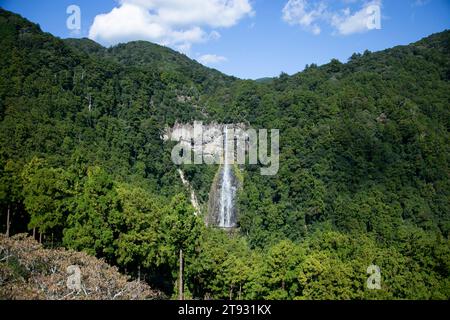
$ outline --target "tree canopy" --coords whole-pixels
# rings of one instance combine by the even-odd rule
[[[346,64],[335,60],[323,66],[310,65],[302,72],[259,81],[241,80],[207,68],[170,49],[142,41],[105,48],[88,39],[59,39],[41,31],[39,26],[0,8],[0,225],[6,231],[6,215],[12,212],[11,233],[38,231],[45,244],[79,250],[106,260],[132,276],[143,275],[149,284],[175,296],[179,249],[185,253],[185,291],[187,297],[223,299],[450,299],[450,172],[449,168],[450,32],[444,31],[412,44],[374,53],[354,54]],[[238,199],[238,229],[230,233],[204,226],[203,217],[195,215],[186,190],[170,157],[171,145],[163,143],[161,136],[166,126],[196,120],[227,123],[240,122],[255,128],[280,129],[280,170],[276,176],[260,176],[257,164],[240,166],[243,184]],[[193,165],[182,168],[204,207],[217,168]],[[367,289],[367,267],[378,265],[381,271],[381,290]]]

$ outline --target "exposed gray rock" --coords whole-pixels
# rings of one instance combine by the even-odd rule
[[[247,140],[247,132],[244,124],[223,124],[213,123],[204,125],[200,122],[195,122],[192,124],[183,124],[177,123],[171,128],[166,128],[162,138],[165,141],[176,141],[187,150],[192,150],[194,155],[193,159],[200,159],[202,164],[221,164],[217,172],[210,190],[208,205],[208,212],[205,216],[205,223],[210,226],[220,226],[221,200],[224,172],[223,156],[224,150],[224,132],[225,128],[234,135],[229,136],[229,142],[233,147],[230,152],[232,156],[227,158],[236,159],[235,141],[243,141],[240,145],[244,147]],[[229,180],[232,187],[227,190],[230,194],[233,204],[235,204],[238,190],[242,187],[240,182],[236,175],[236,170],[239,170],[238,166],[232,162],[229,166]],[[237,214],[236,205],[231,205],[230,220],[229,226],[235,227],[237,222]],[[191,200],[195,198],[195,191],[191,190]],[[183,183],[189,186],[189,182],[182,177]],[[195,199],[193,202],[199,207]]]

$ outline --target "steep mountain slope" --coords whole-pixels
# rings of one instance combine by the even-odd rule
[[[124,44],[120,44],[110,48],[104,48],[90,39],[67,39],[63,41],[73,48],[82,52],[104,59],[110,59],[124,66],[134,68],[138,67],[148,69],[152,69],[161,73],[171,74],[172,78],[175,75],[191,89],[195,88],[201,92],[210,91],[215,88],[229,85],[235,78],[226,76],[216,70],[207,68],[197,62],[190,59],[186,56],[166,47],[144,41],[135,41]]]
[[[448,238],[450,229],[449,128],[450,76],[449,31],[433,35],[416,43],[375,53],[354,54],[345,65],[335,59],[323,66],[312,65],[294,76],[283,74],[269,81],[245,81],[223,75],[169,49],[145,42],[133,42],[106,49],[89,40],[61,40],[44,33],[36,25],[0,8],[0,190],[1,222],[5,229],[6,215],[12,211],[11,233],[24,232],[35,228],[45,242],[52,238],[63,246],[97,255],[136,276],[140,269],[153,285],[172,295],[177,274],[178,249],[186,254],[186,291],[193,297],[268,299],[319,298],[450,298],[450,247]],[[166,126],[195,120],[246,123],[256,128],[281,129],[280,172],[272,177],[260,176],[258,166],[248,165],[243,168],[243,187],[239,197],[239,234],[229,237],[220,231],[205,228],[200,217],[195,217],[186,197],[187,193],[170,158],[172,145],[162,143],[161,134]],[[183,171],[205,204],[217,166],[184,166]],[[365,285],[367,267],[374,263],[383,267],[384,287],[378,292],[368,291]]]

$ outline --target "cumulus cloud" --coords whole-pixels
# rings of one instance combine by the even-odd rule
[[[245,17],[254,14],[249,0],[118,0],[118,6],[112,9],[109,13],[97,15],[89,31],[89,38],[108,45],[135,40],[146,40],[177,48],[181,48],[185,51],[189,49],[192,44],[220,38],[220,34],[217,30],[207,31],[207,29],[222,28],[229,28]]]
[[[213,54],[206,54],[197,58],[197,61],[201,63],[202,64],[209,66],[211,65],[216,64],[227,61],[227,59],[226,57]]]
[[[381,18],[379,10],[381,6],[381,1],[372,1],[365,4],[362,9],[353,13],[348,8],[343,10],[339,13],[333,15],[331,19],[331,24],[336,30],[339,34],[344,35],[348,35],[356,33],[362,33],[377,28],[377,20]]]
[[[284,21],[291,25],[299,25],[304,29],[311,32],[316,35],[320,34],[324,25],[330,26],[335,34],[346,35],[365,32],[378,27],[381,16],[379,16],[382,0],[363,1],[359,0],[347,0],[333,1],[342,4],[347,7],[337,10],[329,7],[329,2],[320,1],[320,2],[308,0],[289,0],[284,7],[282,11],[282,17]],[[353,6],[360,3],[360,10],[355,10],[350,9],[349,5]]]
[[[321,30],[318,24],[319,20],[323,19],[326,13],[326,5],[322,2],[317,3],[313,5],[306,0],[289,0],[282,10],[283,16],[283,20],[291,25],[299,25],[315,34],[320,34]]]

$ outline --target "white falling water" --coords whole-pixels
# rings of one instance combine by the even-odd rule
[[[225,125],[224,132],[224,159],[222,180],[221,189],[221,195],[220,206],[219,227],[224,228],[233,228],[232,222],[233,206],[233,189],[231,179],[232,181],[229,156],[228,129]]]

